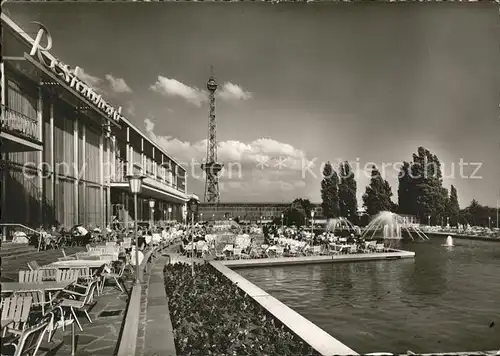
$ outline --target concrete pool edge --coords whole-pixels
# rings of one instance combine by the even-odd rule
[[[236,285],[294,333],[318,352],[323,355],[359,355],[356,352],[336,339],[313,323],[278,300],[237,273],[218,261],[210,261],[209,263],[217,270]]]
[[[332,263],[346,262],[367,261],[402,259],[415,258],[415,252],[392,249],[388,252],[366,253],[360,254],[356,254],[313,256],[288,257],[276,258],[247,259],[231,260],[226,260],[216,261],[230,268],[262,267],[279,266],[309,264]]]

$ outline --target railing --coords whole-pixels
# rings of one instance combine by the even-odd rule
[[[111,182],[118,183],[126,183],[127,181],[126,177],[128,173],[128,166],[127,168],[128,163],[121,161],[117,161],[115,167],[115,171],[111,178]],[[186,188],[171,183],[166,179],[160,177],[149,172],[146,175],[146,177],[172,188],[176,189],[178,191],[184,193]]]
[[[38,121],[29,117],[10,108],[4,105],[1,105],[2,109],[1,124],[1,130],[9,131],[15,134],[19,134],[27,138],[40,142]]]
[[[29,231],[27,232],[38,234],[38,251],[40,251],[41,242],[42,240],[42,236],[41,232],[26,226],[22,224],[14,223],[0,223],[0,227],[5,228],[2,230],[6,230],[3,232],[5,241],[9,235],[8,232],[9,228],[18,227],[16,228],[20,229],[27,230],[23,232]]]

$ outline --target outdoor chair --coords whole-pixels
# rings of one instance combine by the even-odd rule
[[[95,277],[94,276],[88,267],[76,267],[71,269],[71,270],[76,271],[78,274],[78,280],[81,280],[87,282],[93,279]]]
[[[298,256],[299,252],[297,248],[298,247],[292,246],[291,245],[289,252],[288,250],[288,255],[292,257],[294,257]]]
[[[367,250],[371,252],[376,251],[376,241],[374,240],[370,241],[369,241],[366,246]]]
[[[94,294],[98,285],[99,280],[93,280],[86,286],[82,286],[86,290],[82,293],[73,290],[65,289],[63,291],[64,294],[67,294],[67,298],[63,298],[60,304],[59,304],[61,308],[69,310],[74,321],[79,326],[80,331],[84,331],[77,316],[76,311],[83,311],[90,323],[93,323],[87,311],[97,302],[94,299]],[[75,286],[80,287],[79,284]]]
[[[328,245],[328,255],[337,255],[339,254],[339,250],[337,250],[335,246]]]
[[[4,344],[4,347],[12,347],[14,350],[14,356],[31,355],[36,355],[42,341],[44,333],[45,333],[49,324],[49,318],[44,318],[37,324],[28,328],[24,329],[19,337],[12,341]]]
[[[44,294],[43,289],[43,270],[39,270],[35,271],[19,271],[19,283],[40,283],[40,291],[19,292],[15,292],[14,294],[21,297],[32,297],[32,306],[41,308],[42,315],[45,315],[45,310],[46,306],[51,306],[56,300],[56,296],[60,293],[56,292],[53,296],[52,293],[48,293],[47,299]]]
[[[39,269],[37,270],[26,271],[24,270],[20,270],[18,274],[20,283],[41,283],[43,279],[43,277],[44,271]]]
[[[95,253],[100,255],[104,254],[105,250],[105,248],[101,247],[90,247],[87,249],[89,253]]]
[[[1,316],[2,328],[3,328],[2,333],[3,337],[5,337],[7,332],[14,333],[23,330],[28,320],[32,305],[32,300],[31,296],[24,296],[14,295],[4,299]]]
[[[313,246],[311,252],[312,255],[321,255],[322,251],[322,246]]]
[[[214,251],[215,251],[215,259],[218,260],[222,260],[226,259],[226,254],[224,252],[220,251],[219,252],[216,248]]]
[[[53,268],[44,268],[40,269],[42,272],[42,281],[55,281],[56,279],[57,269]]]
[[[284,253],[284,248],[282,247],[277,247],[275,251],[277,259],[278,258],[283,257]]]
[[[64,317],[64,312],[61,306],[57,305],[48,311],[46,315],[49,319],[49,324],[46,330],[47,332],[47,340],[50,344],[54,335],[59,328],[64,332],[66,326],[72,323],[74,321],[71,319],[66,320]]]
[[[33,271],[33,270],[37,270],[41,268],[40,267],[37,261],[33,260],[35,261],[31,261],[27,263],[29,269]]]
[[[78,279],[80,274],[80,270],[74,269],[66,269],[64,270],[57,270],[56,277],[56,282],[77,282]]]
[[[233,255],[234,259],[240,259],[242,254],[242,249],[240,248],[234,248],[233,251]]]
[[[102,281],[100,287],[100,289],[101,295],[104,288],[105,283],[107,279],[114,279],[116,285],[121,290],[119,291],[124,292],[124,288],[122,288],[123,280],[123,275],[126,267],[126,263],[122,263],[119,269],[118,273],[108,272],[106,272],[102,273]]]

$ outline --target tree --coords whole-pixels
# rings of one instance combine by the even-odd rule
[[[330,162],[327,162],[324,167],[323,172],[323,179],[321,183],[321,193],[322,201],[323,215],[327,218],[335,218],[339,216],[339,210],[338,187],[338,179],[337,175],[332,166]]]
[[[456,188],[452,185],[451,184],[450,191],[450,195],[448,200],[447,213],[447,217],[449,217],[450,223],[451,225],[455,225],[458,224],[459,214],[460,214],[460,210]]]
[[[339,165],[339,183],[338,187],[339,205],[339,212],[340,216],[347,218],[350,222],[357,223],[358,218],[357,213],[357,200],[356,196],[357,190],[357,184],[355,179],[354,172],[351,166],[347,160]]]
[[[296,226],[300,226],[304,225],[305,221],[305,214],[303,210],[300,210],[293,207],[291,207],[284,211],[284,224],[288,226],[294,225]]]
[[[391,201],[392,191],[390,186],[388,182],[382,178],[379,171],[375,165],[373,165],[371,173],[371,177],[370,184],[366,188],[365,194],[363,196],[363,200],[367,215],[375,215],[382,211],[391,211],[393,207],[393,202]]]
[[[413,162],[410,169],[411,174],[409,191],[410,197],[413,201],[411,210],[413,214],[418,216],[421,221],[427,221],[429,215],[439,220],[446,208],[447,195],[447,191],[442,188],[442,178],[441,165],[439,159],[427,149],[419,147],[416,154],[413,154]]]
[[[192,198],[188,201],[187,206],[187,218],[189,222],[191,222],[192,216],[193,212],[194,214],[194,220],[198,222],[199,204],[198,200]]]
[[[291,207],[299,210],[303,212],[303,214],[307,217],[309,217],[312,210],[312,204],[309,199],[297,198],[292,203]]]
[[[398,177],[399,186],[398,189],[398,213],[408,215],[413,213],[413,200],[412,193],[411,168],[409,163],[405,161],[402,166]]]

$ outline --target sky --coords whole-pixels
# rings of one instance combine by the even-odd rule
[[[108,101],[124,108],[125,116],[187,168],[189,192],[204,198],[204,178],[199,166],[205,158],[209,111],[206,86],[212,68],[219,86],[216,95],[218,158],[225,166],[221,179],[221,202],[286,202],[301,197],[319,203],[322,166],[328,161],[335,164],[348,159],[355,169],[359,203],[369,181],[369,167],[375,163],[392,186],[393,200],[397,202],[397,168],[422,146],[437,155],[443,164],[444,186],[456,185],[461,206],[465,207],[474,198],[483,204],[495,206],[500,190],[500,127],[499,120],[500,66],[498,5],[491,3],[281,3],[7,3],[2,8],[11,18],[34,37],[37,27],[30,21],[39,21],[49,29],[53,39],[52,54],[70,66],[78,66],[83,79],[106,94]]]

